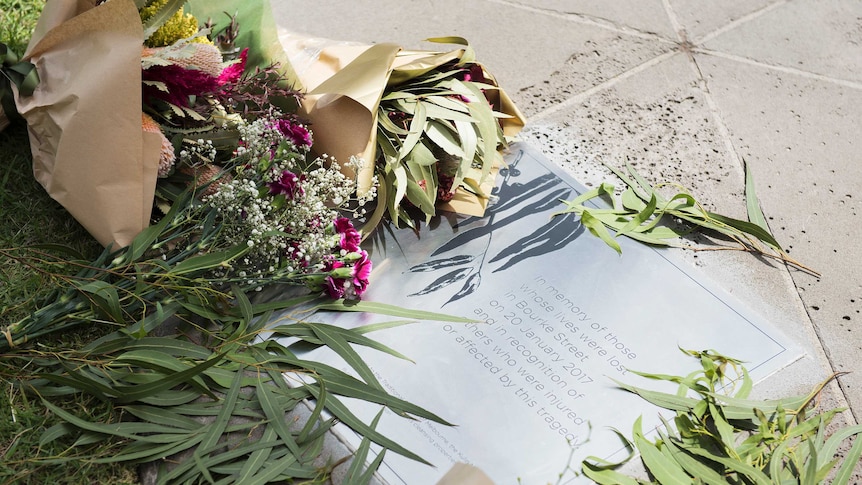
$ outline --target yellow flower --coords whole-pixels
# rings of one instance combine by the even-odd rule
[[[197,19],[190,14],[185,14],[183,8],[181,8],[145,41],[146,45],[152,47],[168,46],[181,39],[193,36],[197,33],[199,29]],[[166,5],[168,0],[157,0],[148,6],[143,8],[139,11],[142,21],[146,21],[154,15],[162,8]],[[211,43],[206,37],[202,36],[195,39],[194,42],[207,43]]]

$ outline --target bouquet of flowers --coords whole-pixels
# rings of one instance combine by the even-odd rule
[[[477,60],[465,38],[445,37],[426,39],[431,42],[461,45],[459,49],[445,52],[404,50],[392,44],[364,46],[310,38],[281,30],[279,37],[298,81],[310,91],[302,106],[303,112],[317,125],[318,149],[337,154],[359,154],[375,163],[376,170],[359,173],[360,191],[369,185],[372,172],[380,177],[380,200],[392,221],[413,225],[410,209],[418,208],[427,222],[439,209],[477,216],[483,215],[502,157],[500,153],[524,125],[524,118],[490,73]],[[355,131],[351,138],[339,137],[347,125]]]

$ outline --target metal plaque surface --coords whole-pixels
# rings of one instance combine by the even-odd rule
[[[658,409],[615,386],[614,380],[673,393],[675,388],[658,386],[628,370],[683,375],[700,368],[698,362],[678,349],[713,350],[743,360],[756,382],[801,357],[803,351],[769,324],[671,254],[620,238],[622,257],[587,232],[573,215],[551,217],[564,206],[559,201],[574,198],[586,189],[528,145],[514,144],[498,179],[493,201],[484,218],[445,215],[424,226],[418,234],[410,229],[380,228],[366,243],[375,267],[365,299],[474,318],[481,323],[461,324],[422,322],[369,334],[410,358],[412,363],[373,350],[360,353],[390,393],[424,407],[457,425],[450,427],[385,414],[377,429],[434,464],[434,468],[388,452],[379,475],[390,484],[435,484],[456,461],[477,465],[498,484],[542,484],[553,482],[570,461],[575,466],[588,455],[618,458],[625,456],[613,427],[630,436],[632,423],[642,414],[645,431],[660,424]],[[336,314],[330,320],[352,327],[388,319],[355,314]],[[357,414],[370,422],[380,407],[351,402]],[[355,446],[359,441],[345,427],[344,438]],[[318,350],[311,357],[326,360],[326,353]]]

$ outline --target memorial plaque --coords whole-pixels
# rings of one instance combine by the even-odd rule
[[[457,426],[448,427],[386,414],[377,429],[434,464],[434,468],[388,452],[379,473],[390,484],[435,484],[456,461],[477,465],[498,484],[543,484],[556,481],[574,447],[573,466],[589,455],[622,458],[621,442],[609,428],[614,427],[629,435],[635,418],[643,414],[645,430],[659,425],[658,409],[615,386],[614,379],[642,387],[673,391],[632,374],[631,370],[683,375],[699,368],[698,362],[678,349],[713,350],[743,360],[756,382],[801,357],[802,350],[756,314],[671,254],[621,238],[622,257],[586,231],[573,215],[551,217],[562,208],[560,200],[574,198],[585,189],[527,144],[514,144],[499,177],[492,204],[484,218],[445,215],[417,232],[385,226],[366,242],[375,265],[366,299],[474,318],[481,323],[461,324],[423,322],[378,332],[371,336],[413,359],[410,363],[376,351],[361,352],[383,385],[393,394],[429,409]],[[365,315],[339,314],[331,319],[349,327],[387,319]],[[370,422],[380,407],[350,401],[359,415]],[[344,439],[357,445],[359,440],[344,427]],[[327,360],[325,352],[316,350],[310,357]]]

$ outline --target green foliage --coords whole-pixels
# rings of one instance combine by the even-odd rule
[[[582,473],[599,484],[641,484],[645,483],[676,484],[704,483],[712,485],[735,484],[754,484],[763,485],[791,483],[815,484],[823,481],[831,472],[835,473],[832,484],[847,484],[862,455],[862,425],[849,426],[827,437],[826,428],[840,410],[816,412],[814,400],[831,378],[817,386],[810,394],[777,400],[756,401],[747,398],[753,384],[745,369],[735,360],[710,351],[684,351],[701,362],[702,370],[683,376],[636,373],[649,379],[672,382],[680,385],[677,394],[670,394],[619,384],[623,388],[658,406],[675,412],[673,423],[667,422],[657,430],[658,436],[653,442],[645,436],[640,418],[634,423],[631,441],[618,433],[631,452],[630,457],[620,463],[612,463],[593,456],[582,462]],[[622,474],[617,469],[634,455],[636,449],[651,479],[646,481]],[[840,443],[855,436],[855,442],[839,467],[835,455]]]
[[[5,43],[13,51],[22,56],[25,50],[45,3],[45,0],[0,0],[0,42]]]
[[[570,201],[563,201],[566,208],[554,215],[574,213],[580,216],[581,222],[594,235],[600,238],[619,254],[622,250],[614,237],[625,236],[646,244],[660,246],[674,246],[676,240],[698,229],[726,238],[736,244],[736,249],[779,260],[811,273],[815,272],[789,257],[770,232],[756,197],[753,178],[746,165],[746,192],[747,221],[732,218],[706,210],[694,196],[682,189],[667,199],[629,165],[625,171],[609,167],[627,186],[618,198],[614,196],[615,187],[606,182]],[[595,199],[602,199],[610,208],[585,205]],[[721,245],[720,249],[729,249]]]
[[[364,484],[372,473],[362,467],[371,442],[420,462],[419,456],[375,430],[376,419],[369,425],[353,414],[340,399],[346,397],[373,402],[404,417],[419,417],[443,424],[449,424],[436,415],[387,393],[353,348],[359,344],[400,357],[397,352],[365,336],[366,332],[406,322],[347,329],[307,320],[322,307],[305,297],[276,303],[253,303],[241,297],[216,324],[186,314],[173,335],[149,336],[159,325],[158,319],[147,319],[94,341],[79,350],[67,351],[52,358],[34,358],[33,365],[43,369],[35,378],[19,384],[29,395],[46,397],[88,395],[115,405],[120,414],[120,420],[76,415],[46,400],[44,406],[64,421],[45,430],[39,443],[46,444],[70,435],[79,444],[113,443],[113,453],[97,452],[82,458],[94,463],[145,463],[180,453],[189,455],[175,467],[165,466],[159,476],[159,483],[201,483],[215,479],[222,483],[267,483],[280,480],[325,478],[328,469],[318,462],[325,432],[337,421],[345,423],[365,438],[359,456],[350,473]],[[323,363],[302,359],[293,349],[323,347],[331,348],[360,377],[355,377]],[[306,422],[287,420],[286,415],[307,401],[314,410]],[[272,325],[273,311],[296,308],[308,303],[305,310],[284,314]],[[378,312],[400,314],[401,309],[376,305]],[[45,463],[58,463],[68,459],[61,457],[40,460]],[[262,331],[270,335],[266,340],[252,343]],[[295,343],[287,347],[274,340],[280,337]],[[175,307],[164,311],[168,315],[179,310]]]

